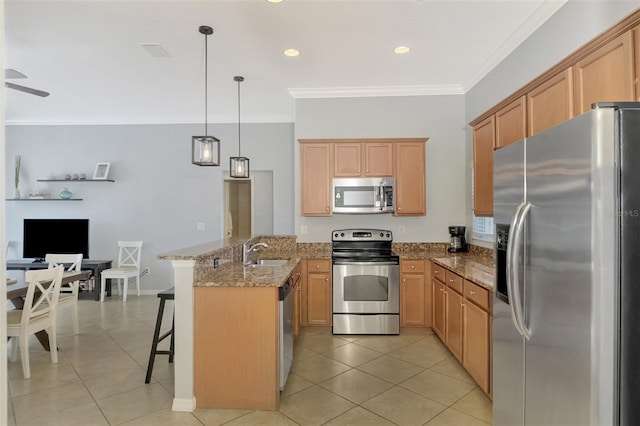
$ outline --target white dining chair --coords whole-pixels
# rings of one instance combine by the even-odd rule
[[[108,269],[101,271],[100,299],[103,303],[105,295],[106,279],[116,280],[119,288],[119,281],[123,280],[123,290],[122,288],[123,303],[127,301],[128,285],[129,279],[136,278],[137,295],[140,296],[140,267],[141,249],[144,241],[118,241],[119,250],[118,259],[118,267]]]
[[[58,312],[64,309],[71,308],[74,335],[79,333],[78,306],[78,297],[80,281],[78,280],[71,283],[61,286],[60,294],[58,302]],[[63,254],[47,253],[44,260],[48,263],[48,268],[52,268],[57,266],[61,266],[65,267],[67,271],[81,271],[81,266],[83,257],[82,253],[76,254]]]
[[[19,346],[21,357],[24,379],[30,378],[29,349],[29,336],[42,330],[47,330],[52,363],[58,363],[56,331],[56,311],[64,268],[59,266],[51,269],[35,270],[25,272],[25,279],[28,283],[26,298],[22,309],[7,311],[7,335],[12,341],[12,359],[16,360]]]

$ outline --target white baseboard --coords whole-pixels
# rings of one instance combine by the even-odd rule
[[[192,399],[184,399],[174,398],[173,400],[172,411],[191,412],[195,411],[196,405],[196,401],[194,396]]]

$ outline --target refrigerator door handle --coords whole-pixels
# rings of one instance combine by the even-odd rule
[[[510,269],[507,276],[508,290],[511,290],[509,297],[512,303],[510,304],[514,321],[520,333],[529,341],[531,334],[526,326],[522,306],[522,298],[519,289],[520,289],[518,269],[519,265],[520,250],[525,221],[531,207],[529,202],[520,204],[512,225],[513,233],[512,231],[513,238],[510,239],[511,247],[510,252],[511,256],[508,260],[507,264]]]
[[[519,334],[523,335],[522,327],[514,309],[513,306],[515,302],[514,297],[513,280],[514,272],[517,268],[517,265],[513,262],[514,257],[513,253],[515,234],[515,229],[519,219],[524,203],[522,203],[517,206],[516,211],[509,228],[512,236],[507,243],[506,258],[506,279],[507,293],[512,320],[515,327]]]

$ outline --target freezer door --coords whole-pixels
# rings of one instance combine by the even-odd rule
[[[527,259],[525,295],[525,324],[531,335],[525,350],[525,425],[581,425],[610,424],[612,419],[603,423],[603,405],[610,405],[613,395],[602,394],[603,371],[612,376],[611,363],[598,345],[613,346],[599,330],[613,330],[612,318],[606,319],[605,305],[609,305],[608,295],[597,287],[597,274],[607,275],[600,268],[600,262],[614,250],[613,245],[602,239],[603,227],[609,229],[613,219],[602,216],[603,206],[614,191],[612,180],[613,121],[602,120],[602,112],[592,111],[528,139],[526,146],[526,198],[532,206],[527,219]],[[606,284],[613,293],[613,280],[611,276]],[[594,257],[594,251],[602,251]]]
[[[514,324],[506,288],[506,253],[504,249],[494,250],[496,269],[496,288],[494,292],[493,351],[493,423],[498,426],[522,425],[524,420],[524,338],[517,330]],[[496,230],[500,230],[502,238],[508,238],[509,227],[514,217],[517,208],[524,200],[524,140],[498,150],[494,152],[494,215]],[[524,285],[524,280],[522,259],[519,259],[520,283]]]

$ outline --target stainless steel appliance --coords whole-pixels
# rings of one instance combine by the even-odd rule
[[[496,224],[496,288],[494,300],[493,343],[493,420],[495,425],[640,425],[640,331],[640,286],[638,280],[640,272],[640,170],[636,164],[640,156],[640,103],[602,104],[594,104],[593,110],[539,134],[494,152],[494,216]]]
[[[279,384],[281,392],[284,389],[291,367],[293,359],[293,305],[294,292],[292,291],[293,283],[292,277],[289,277],[284,285],[279,288],[279,324],[280,328],[279,337],[279,351],[280,377]]]
[[[392,254],[392,232],[387,230],[361,229],[333,230],[332,237],[333,290],[333,334],[399,334],[399,257]]]
[[[450,244],[448,250],[450,252],[465,252],[468,250],[465,235],[466,226],[449,226],[448,228],[450,235]]]
[[[394,195],[395,187],[395,178],[385,177],[383,178],[337,178],[332,180],[333,196],[333,213],[349,213],[353,214],[380,213],[393,213],[395,209],[395,199]]]

